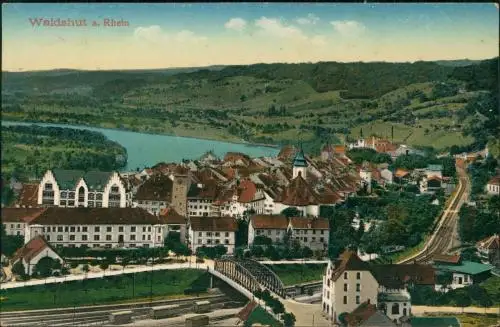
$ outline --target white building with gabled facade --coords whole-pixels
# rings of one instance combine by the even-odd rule
[[[73,170],[53,169],[46,172],[39,184],[38,199],[38,205],[45,206],[70,207],[101,207],[105,208],[110,207],[127,207],[132,205],[132,195],[117,172],[108,172],[92,171],[86,172],[78,170]]]

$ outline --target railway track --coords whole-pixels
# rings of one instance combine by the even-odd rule
[[[406,264],[415,262],[420,263],[428,263],[437,254],[445,254],[448,250],[453,239],[455,226],[457,222],[457,215],[469,191],[469,181],[465,170],[461,167],[457,167],[457,172],[459,176],[459,180],[458,191],[448,207],[443,212],[440,218],[439,223],[434,234],[426,245],[424,249],[417,254],[409,258],[400,261],[399,264]]]
[[[211,304],[225,303],[231,300],[226,294],[218,294],[206,296],[193,297],[182,299],[163,300],[148,302],[143,302],[80,307],[62,308],[54,309],[38,310],[20,311],[0,312],[0,326],[53,326],[62,326],[85,325],[102,322],[104,323],[108,321],[110,312],[128,310],[132,310],[135,316],[141,316],[147,314],[151,307],[173,304],[177,304],[184,308],[188,308],[192,307],[193,303],[199,301],[210,301]]]

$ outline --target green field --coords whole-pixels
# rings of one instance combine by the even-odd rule
[[[41,285],[11,289],[0,290],[1,308],[6,311],[31,309],[29,310],[52,308],[128,302],[154,299],[160,299],[184,295],[184,290],[189,288],[200,289],[206,289],[209,285],[208,275],[203,271],[192,269],[185,269],[181,270],[168,270],[138,273],[124,275],[54,284]]]
[[[310,282],[317,281],[321,281],[325,272],[326,264],[279,264],[275,265],[266,265],[270,268],[276,273],[281,280],[285,286],[293,285]]]
[[[362,128],[365,136],[390,137],[391,126],[395,127],[395,141],[417,146],[428,145],[441,149],[454,145],[467,145],[474,141],[474,137],[461,135],[473,117],[488,116],[488,111],[478,114],[466,109],[467,104],[488,91],[497,92],[498,74],[498,58],[472,63],[470,67],[454,67],[432,62],[404,63],[342,63],[330,62],[295,64],[261,64],[245,66],[228,66],[221,69],[184,72],[147,71],[139,72],[116,71],[90,72],[69,71],[57,74],[2,72],[2,119],[91,125],[154,133],[161,133],[221,140],[276,144],[296,143],[302,140],[307,151],[318,153],[322,144],[329,140],[336,141],[343,136],[358,137]]]

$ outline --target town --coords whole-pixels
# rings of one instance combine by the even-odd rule
[[[90,270],[99,278],[106,278],[106,269],[126,274],[126,267],[161,267],[171,260],[178,263],[178,269],[187,267],[185,263],[202,265],[223,283],[232,286],[243,294],[250,291],[252,300],[242,311],[240,319],[247,320],[259,302],[274,298],[268,292],[279,297],[282,309],[274,309],[269,303],[269,314],[287,325],[298,318],[301,326],[310,315],[297,317],[304,309],[295,310],[284,302],[290,298],[307,303],[319,303],[316,324],[321,326],[321,319],[330,324],[384,323],[388,326],[411,326],[411,322],[420,319],[412,315],[412,295],[422,297],[417,288],[429,287],[439,294],[479,285],[495,273],[500,266],[499,237],[493,233],[476,244],[478,262],[472,261],[470,251],[461,256],[460,238],[457,232],[460,206],[470,202],[470,181],[463,167],[468,163],[484,162],[489,156],[487,150],[474,154],[427,158],[432,163],[420,168],[410,169],[407,161],[426,157],[423,151],[371,136],[348,144],[325,144],[319,157],[308,156],[300,145],[283,147],[276,157],[251,158],[243,153],[227,153],[222,159],[209,152],[197,160],[186,160],[179,164],[161,163],[141,171],[127,172],[111,172],[50,169],[35,183],[9,182],[17,196],[12,206],[2,208],[3,248],[10,251],[2,254],[2,289],[8,306],[9,292],[18,290],[20,286],[38,285],[37,280],[53,283],[86,277]],[[377,210],[376,201],[389,200],[388,194],[418,202],[420,206],[435,207],[422,230],[422,236],[412,242],[380,244],[387,230],[405,232],[412,226],[396,226],[395,208],[388,206],[386,220],[370,211]],[[278,273],[286,275],[286,270],[272,271],[281,264],[306,265],[317,263],[317,280],[294,280],[295,288],[285,287]],[[498,175],[487,182],[484,188],[485,197],[498,198],[500,188]],[[391,164],[369,162],[374,155],[385,156]],[[491,299],[485,294],[477,300],[492,305]],[[406,218],[397,222],[406,225],[413,212],[405,212]],[[12,322],[22,323],[24,318],[12,317]],[[132,311],[125,319],[130,319],[136,314]],[[259,296],[258,289],[268,290]],[[424,218],[418,210],[421,225]],[[244,272],[235,275],[232,270]]]

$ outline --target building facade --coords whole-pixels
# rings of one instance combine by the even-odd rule
[[[255,215],[250,218],[248,229],[248,245],[253,245],[255,237],[260,236],[264,236],[270,238],[274,242],[278,243],[282,243],[283,241],[289,225],[288,220],[285,216],[281,215]]]
[[[46,172],[39,184],[38,197],[37,203],[42,206],[73,207],[97,207],[95,208],[119,207],[124,208],[132,205],[132,195],[117,172],[109,172],[91,171],[87,172],[76,170],[70,170],[54,169]]]
[[[187,240],[189,248],[196,254],[197,249],[204,246],[207,247],[213,247],[219,245],[225,246],[227,249],[227,254],[233,254],[235,247],[235,233],[237,230],[237,224],[235,219],[230,217],[190,217],[188,224],[188,236]]]
[[[329,236],[329,223],[328,219],[318,218],[291,217],[287,228],[292,238],[300,242],[301,246],[307,246],[313,250],[324,251],[328,250]]]

